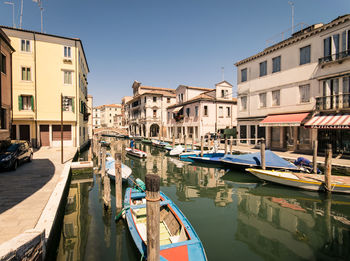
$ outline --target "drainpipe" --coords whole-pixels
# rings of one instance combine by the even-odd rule
[[[76,105],[76,133],[76,147],[78,147],[79,142],[77,141],[80,141],[79,132],[79,125],[78,127],[79,119],[80,108],[79,106],[80,104],[78,92],[78,78],[77,63],[78,65],[77,56],[77,42],[75,39],[75,60],[76,68],[75,72],[76,78],[76,97],[75,101]]]
[[[35,80],[35,106],[34,111],[35,115],[34,117],[35,129],[36,147],[38,147],[38,134],[37,127],[38,129],[37,122],[37,108],[38,110],[37,103],[37,70],[36,49],[36,40],[35,33],[33,33],[34,43],[34,60]]]

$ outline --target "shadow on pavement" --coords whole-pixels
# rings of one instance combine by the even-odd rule
[[[50,160],[46,159],[35,159],[31,161],[33,162],[21,164],[16,171],[12,171],[0,172],[0,214],[16,205],[32,195],[50,181],[53,176],[55,172],[55,166]]]

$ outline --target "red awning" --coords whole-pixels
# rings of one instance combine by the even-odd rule
[[[344,114],[338,113],[340,114],[335,114],[319,115],[321,114],[316,115],[308,121],[305,125],[307,127],[315,128],[342,129],[349,129],[350,127],[350,114],[346,113]]]
[[[271,126],[269,127],[278,126],[300,126],[303,121],[310,114],[308,113],[298,113],[294,114],[287,114],[273,115],[267,116],[264,120],[260,122],[259,126]]]

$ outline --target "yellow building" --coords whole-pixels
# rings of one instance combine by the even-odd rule
[[[61,93],[63,96],[63,118],[64,126],[63,130],[64,146],[73,146],[82,147],[88,140],[87,84],[87,76],[89,69],[81,40],[76,38],[71,38],[47,34],[26,30],[0,26],[9,37],[13,46],[18,51],[13,54],[12,69],[13,73],[13,114],[12,139],[30,140],[34,146],[60,146],[61,132]]]

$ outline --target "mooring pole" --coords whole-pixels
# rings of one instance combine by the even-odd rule
[[[230,153],[232,156],[233,152],[233,138],[231,135],[230,140]]]
[[[317,174],[317,156],[318,144],[318,140],[314,140],[313,143],[313,173],[316,174]]]
[[[108,176],[109,175],[104,175],[103,178],[104,193],[103,197],[104,205],[105,209],[109,209],[111,206],[111,197],[110,192],[111,194],[110,184],[110,180]]]
[[[203,147],[204,143],[203,145],[204,142],[204,139],[202,135],[201,137],[201,157],[203,157],[204,150]]]
[[[331,192],[332,188],[331,187],[331,180],[332,162],[332,146],[331,144],[327,144],[325,160],[325,189],[329,192]]]
[[[172,147],[175,148],[175,135],[173,135],[172,138]]]
[[[227,153],[227,149],[228,145],[226,135],[225,136],[224,140],[225,144],[225,156]]]
[[[265,140],[263,137],[261,140],[261,147],[260,145],[261,151],[261,167],[264,171],[266,169],[265,154]]]
[[[121,158],[121,153],[115,153],[115,190],[116,204],[116,208],[117,212],[120,212],[122,209],[122,177]]]
[[[97,147],[98,161],[98,166],[100,169],[101,165],[101,144],[98,139],[98,147],[97,145],[98,149]]]
[[[194,138],[194,134],[192,134],[192,152],[194,149],[194,145],[195,141]]]
[[[185,152],[187,152],[187,142],[186,135],[184,135],[184,140]]]
[[[159,191],[160,187],[160,177],[156,175],[151,174],[147,174],[145,179],[146,183],[146,202],[147,224],[147,260],[152,261],[160,261],[160,195]]]
[[[105,168],[106,164],[106,148],[104,145],[102,148],[102,155],[101,170],[101,177],[103,178],[106,174],[106,166]]]

